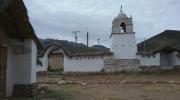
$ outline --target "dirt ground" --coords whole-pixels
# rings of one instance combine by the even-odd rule
[[[42,76],[38,77],[39,85],[42,86],[48,86],[48,90],[46,93],[42,93],[36,97],[34,98],[21,99],[19,98],[13,100],[180,100],[180,73],[171,73],[169,74],[120,74],[98,75],[50,75]]]
[[[49,86],[50,94],[54,95],[56,98],[60,98],[63,100],[179,100],[180,96],[180,78],[179,73],[172,73],[166,74],[163,73],[159,74],[125,74],[93,75],[63,75],[65,76],[59,75],[52,75],[41,77],[39,77],[39,82],[44,85],[48,85]],[[70,84],[65,83],[70,81]]]
[[[57,98],[63,98],[63,100],[179,100],[180,96],[180,85],[158,84],[153,85],[149,84],[150,85],[144,84],[104,84],[98,85],[100,84],[79,85],[74,85],[70,84],[72,85],[62,85],[61,87],[53,85],[49,88],[53,91],[56,91],[56,95],[59,94],[61,94],[61,96]]]

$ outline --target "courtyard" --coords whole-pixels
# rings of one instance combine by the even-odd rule
[[[178,72],[165,72],[161,73],[134,73],[126,74],[128,73],[114,74],[102,74],[104,75],[96,74],[82,74],[76,75],[78,74],[62,75],[42,75],[38,77],[38,82],[39,87],[43,87],[46,88],[41,90],[39,94],[39,95],[33,98],[10,98],[6,100],[179,100],[180,96],[180,76],[179,78],[180,73]]]

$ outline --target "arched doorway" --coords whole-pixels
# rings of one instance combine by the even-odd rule
[[[38,64],[37,68],[38,66],[38,72],[49,71],[47,70],[52,71],[60,71],[58,70],[64,71],[64,59],[67,55],[67,53],[64,49],[63,46],[57,43],[52,43],[54,44],[51,44],[44,49],[41,54],[40,56],[39,54],[38,60],[40,60],[42,64],[41,65],[40,67]]]

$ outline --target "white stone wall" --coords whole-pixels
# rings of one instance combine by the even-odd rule
[[[168,57],[169,61],[168,59],[169,65],[169,67],[173,68],[177,63],[176,58],[177,60],[176,52],[171,52],[173,53],[168,54]]]
[[[168,54],[163,52],[161,52],[160,56],[161,54],[161,58],[160,62],[161,60],[160,64],[161,62],[161,67],[166,69],[167,67],[167,69],[172,68],[176,65],[177,61],[176,62],[177,56],[176,58],[176,53],[174,52]]]
[[[37,82],[36,81],[36,70],[37,66],[36,68],[37,62],[37,47],[36,43],[32,40],[29,40],[29,41],[31,44],[31,55],[30,53],[31,57],[31,78],[30,82],[33,83]]]
[[[179,58],[176,56],[177,52],[173,52],[168,54],[163,52],[159,53],[158,53],[153,56],[144,56],[140,55],[136,56],[139,58],[137,59],[140,59],[141,66],[161,66],[161,68],[166,69],[170,69],[177,65],[180,65],[180,58]]]
[[[110,48],[111,52],[115,53],[114,54],[114,59],[136,59],[137,47],[136,45],[135,34],[112,34],[111,41],[112,41],[111,50]]]
[[[176,65],[180,65],[180,57],[177,57],[176,60]]]
[[[75,58],[77,57],[70,58],[65,55],[64,56],[64,72],[96,72],[101,71],[104,65],[103,64],[103,59],[107,57],[94,57],[92,58],[93,57],[88,58],[90,57],[81,57],[81,58],[79,57]],[[48,60],[47,56],[42,57],[44,58],[40,58],[41,62],[42,60],[43,66],[37,66],[38,68],[37,72],[46,71],[47,71],[48,67]]]
[[[40,72],[47,71],[48,67],[48,55],[46,55],[40,58],[38,58],[42,63],[42,67],[41,65],[37,65],[37,72]]]
[[[176,64],[174,65],[180,65],[180,57],[177,56],[178,52],[175,52]]]
[[[168,59],[168,55],[166,53],[162,52],[160,54],[160,66],[163,67],[168,67],[169,64],[167,63],[169,63]]]
[[[140,65],[143,66],[160,66],[160,53],[157,53],[157,54],[149,56],[145,56],[139,55],[137,56],[140,61]]]
[[[13,75],[13,69],[12,56],[11,48],[8,48],[8,55],[7,59],[8,57],[7,63],[7,67],[6,80],[6,94],[7,96],[11,96],[13,89],[14,82]]]
[[[7,87],[6,92],[7,90],[7,94],[9,97],[12,93],[13,88],[14,84],[28,84],[35,83],[36,81],[36,69],[37,47],[35,43],[32,39],[26,39],[28,40],[24,40],[24,42],[19,40],[11,40],[12,42],[12,48],[9,48],[8,52],[8,56],[7,75]],[[20,54],[15,51],[24,50],[24,53],[20,52]]]
[[[99,56],[95,57],[91,58],[93,57],[84,57],[78,58],[80,57],[75,58],[77,57],[69,58],[65,57],[64,60],[64,72],[98,72],[102,70],[104,65],[103,59],[105,58],[101,57],[98,57]]]
[[[37,72],[40,72],[47,71],[48,67],[48,62],[47,64],[48,60],[46,57],[41,57],[43,58],[38,58],[42,63],[42,67],[41,65],[37,65]],[[47,59],[47,60],[46,61],[46,59]]]
[[[107,56],[101,57],[103,56],[88,57],[89,56],[83,57],[74,57],[70,58],[63,52],[64,51],[60,49],[59,52],[63,53],[64,55],[64,72],[97,72],[102,70],[104,65],[103,60],[108,58],[112,56]],[[43,57],[42,57],[38,59],[41,60],[43,64],[43,66],[39,66],[38,64],[37,68],[37,72],[46,71],[47,71],[48,67],[48,57],[49,51],[54,47],[50,48],[46,51],[46,52]]]
[[[42,72],[47,71],[48,67],[48,63],[49,65],[48,61],[49,63],[48,56],[50,52],[54,47],[53,45],[52,47],[47,50],[43,56],[38,58],[42,63],[42,66],[38,65],[37,66],[37,72]],[[60,52],[63,52],[63,54],[65,53],[61,50]],[[56,46],[55,45],[55,47],[56,47]]]
[[[177,52],[167,53],[169,54],[162,52],[161,53],[161,58],[160,62],[161,60],[160,64],[161,62],[161,67],[164,69],[170,69],[177,65],[179,65],[179,58],[176,56]]]
[[[114,72],[129,71],[139,71],[140,63],[141,62],[137,59],[105,59],[104,62],[104,71],[107,72]]]

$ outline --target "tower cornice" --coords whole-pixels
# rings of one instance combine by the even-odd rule
[[[116,35],[129,34],[135,34],[135,32],[125,32],[121,33],[111,33],[110,39],[112,36],[112,35]]]

